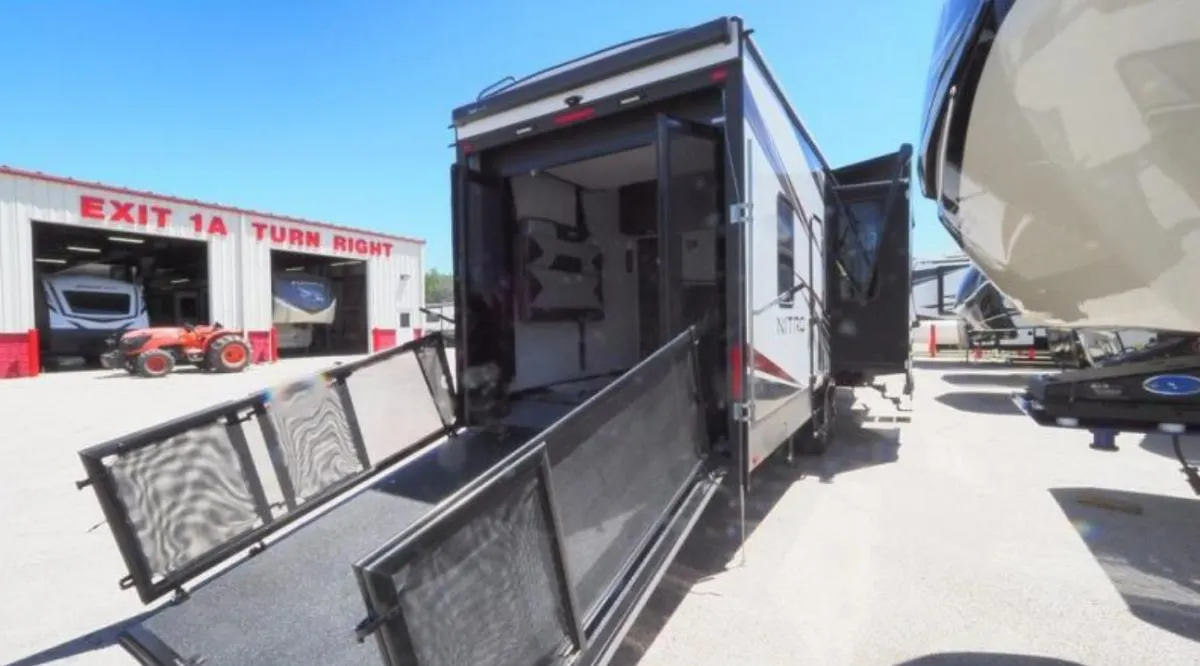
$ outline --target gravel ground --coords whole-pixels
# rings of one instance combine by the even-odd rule
[[[1092,452],[1086,434],[1039,429],[1017,414],[1003,396],[1023,382],[1020,371],[969,369],[931,361],[918,374],[911,422],[843,426],[830,455],[792,467],[773,462],[759,472],[747,508],[749,538],[744,552],[738,551],[737,504],[719,497],[651,601],[617,661],[621,666],[686,664],[999,666],[1011,664],[1184,665],[1200,664],[1200,560],[1191,547],[1200,510],[1160,440],[1122,435],[1119,454]],[[111,373],[69,373],[1,383],[0,447],[11,464],[0,472],[0,523],[5,528],[0,560],[6,583],[0,592],[0,663],[133,664],[121,649],[106,645],[105,626],[145,610],[132,592],[116,589],[123,569],[92,493],[76,491],[72,484],[82,476],[77,449],[328,365],[325,360],[287,362],[235,376],[176,375],[160,382],[108,377]],[[1126,511],[1081,505],[1080,493],[1104,497]],[[895,414],[865,392],[858,402],[874,415]]]

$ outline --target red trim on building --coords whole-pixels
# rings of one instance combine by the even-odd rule
[[[15,378],[36,376],[40,369],[40,363],[38,343],[38,336],[36,330],[23,333],[0,333],[0,378]]]
[[[414,340],[420,339],[423,335],[423,329],[418,327],[413,329],[414,333]]]
[[[251,362],[256,364],[265,363],[273,361],[272,354],[273,331],[269,330],[267,331],[247,331],[246,336],[251,349]]]
[[[425,246],[425,240],[403,236],[363,230],[341,225],[295,217],[263,212],[216,203],[208,202],[105,184],[97,182],[80,180],[0,165],[0,173],[49,183],[86,188],[117,194],[147,198],[223,211],[237,214],[308,225],[317,227],[397,240]]]
[[[396,346],[397,342],[397,332],[393,329],[386,329],[376,328],[372,330],[372,352],[382,351]]]

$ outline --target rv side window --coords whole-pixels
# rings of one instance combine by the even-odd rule
[[[72,312],[76,314],[129,315],[131,307],[131,299],[129,294],[105,292],[75,291],[64,291],[63,296]]]
[[[795,269],[795,240],[794,236],[795,214],[791,206],[781,193],[777,199],[778,251],[777,263],[778,267],[778,292],[780,296],[780,306],[789,307],[794,303]]]
[[[882,203],[875,200],[866,200],[847,204],[850,215],[858,222],[856,243],[853,232],[848,234],[849,238],[844,250],[843,264],[852,276],[843,276],[842,283],[843,297],[850,298],[851,284],[848,277],[861,286],[869,281],[874,258],[878,252],[883,228]]]

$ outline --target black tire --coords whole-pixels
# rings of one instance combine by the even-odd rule
[[[143,352],[138,356],[134,364],[135,371],[138,376],[149,378],[163,377],[171,373],[175,366],[175,359],[171,354],[160,349],[156,349]]]
[[[251,350],[248,344],[239,338],[228,336],[214,341],[206,353],[205,365],[214,372],[229,373],[241,372],[249,366],[251,359]]]

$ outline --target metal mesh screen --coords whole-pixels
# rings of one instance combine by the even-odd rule
[[[244,469],[225,425],[211,424],[112,458],[106,462],[118,498],[127,510],[127,520],[145,557],[150,575],[161,576],[179,569],[211,550],[261,525],[247,477],[253,471]]]
[[[415,661],[423,666],[518,666],[563,663],[575,649],[569,631],[569,613],[558,579],[550,520],[545,511],[538,476],[531,474],[524,482],[513,486],[502,500],[485,509],[443,541],[425,546],[417,557],[393,576]]]
[[[367,466],[358,457],[353,433],[348,422],[345,408],[333,384],[327,377],[318,375],[271,391],[266,411],[274,425],[278,437],[280,453],[297,501],[303,501],[317,495],[329,487],[364,470]]]
[[[450,389],[448,376],[441,352],[438,347],[431,346],[415,350],[416,358],[428,382],[431,395],[440,418],[444,424],[448,426],[454,422],[454,403]]]
[[[417,359],[416,350],[410,350],[357,369],[346,380],[347,390],[354,408],[369,458],[374,465],[407,449],[420,439],[445,427],[424,376],[424,371]]]
[[[610,416],[572,432],[584,441],[554,465],[553,480],[557,508],[564,536],[566,556],[578,605],[585,616],[589,616],[605,598],[605,594],[639,550],[681,488],[689,481],[699,460],[699,450],[704,435],[694,395],[692,361],[687,344],[669,362],[669,367],[647,368],[628,378],[629,383],[619,388],[619,394],[603,396],[603,406],[610,410]]]

